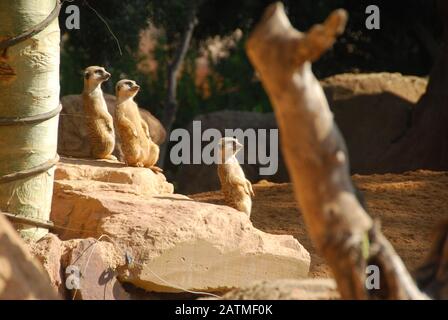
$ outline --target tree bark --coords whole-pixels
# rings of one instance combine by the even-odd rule
[[[444,0],[439,0],[438,5],[439,11],[444,23],[444,35],[442,44],[437,58],[431,72],[426,93],[421,98],[413,110],[412,121],[410,128],[404,133],[402,138],[390,146],[389,150],[383,155],[379,156],[378,167],[373,169],[377,172],[401,172],[419,169],[448,170],[448,64],[448,1]]]
[[[426,298],[415,285],[401,260],[357,200],[349,172],[348,156],[345,143],[336,125],[321,86],[311,71],[311,62],[315,61],[333,44],[336,36],[343,32],[347,17],[344,10],[334,11],[323,24],[312,27],[308,33],[303,34],[292,27],[280,2],[268,7],[261,20],[249,37],[246,48],[248,56],[258,73],[273,106],[281,135],[281,146],[293,184],[295,196],[300,206],[311,238],[317,249],[324,257],[332,270],[342,298],[349,299],[422,299]],[[380,289],[366,289],[366,265],[377,265],[380,271]]]
[[[448,299],[448,220],[440,225],[439,229],[436,233],[433,245],[424,263],[416,270],[414,275],[418,286],[424,290],[429,296],[435,299],[446,300]]]
[[[173,60],[170,64],[168,70],[168,80],[167,95],[163,120],[163,124],[165,128],[168,138],[162,145],[160,155],[159,164],[162,168],[164,164],[169,142],[169,138],[173,125],[175,121],[178,108],[177,93],[177,86],[180,70],[181,72],[181,67],[189,48],[194,29],[197,23],[196,13],[197,14],[197,5],[194,1],[191,6],[187,21],[187,23],[178,48],[177,49]]]
[[[0,51],[0,119],[36,116],[55,110],[59,104],[59,43],[60,39],[58,21],[56,17],[46,29],[25,40]],[[40,166],[56,156],[58,115],[47,120],[30,123],[0,125],[0,177],[6,176]],[[54,169],[52,168],[25,178],[0,183],[0,210],[27,217],[43,220],[49,220],[52,198]],[[0,1],[0,41],[21,34],[25,31],[31,29],[46,19],[56,6],[56,0],[13,0],[15,1]],[[48,230],[24,224],[15,224],[23,238],[37,240],[46,234]]]

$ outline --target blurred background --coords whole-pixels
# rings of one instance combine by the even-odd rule
[[[190,130],[192,119],[201,120],[202,129],[216,128],[222,131],[226,128],[277,128],[269,101],[245,53],[244,45],[249,33],[260,18],[264,9],[273,1],[263,0],[143,0],[121,1],[75,0],[65,3],[60,16],[61,36],[61,95],[82,93],[82,70],[89,65],[101,65],[113,74],[112,80],[102,84],[105,93],[114,94],[114,85],[119,79],[128,78],[135,80],[143,87],[136,99],[140,107],[149,111],[161,121],[169,135],[170,130],[181,127]],[[381,168],[375,168],[379,158],[391,144],[403,136],[410,124],[414,105],[426,88],[426,79],[383,74],[387,72],[424,77],[428,76],[441,46],[443,25],[436,8],[436,0],[381,0],[284,0],[286,11],[293,25],[303,31],[324,20],[333,9],[344,8],[350,13],[347,29],[331,49],[312,66],[315,74],[320,81],[330,76],[351,73],[347,78],[335,78],[323,86],[336,120],[349,147],[352,173],[368,173],[400,171],[431,166],[412,163],[414,156],[408,161],[398,161],[395,156]],[[218,189],[219,185],[213,166],[189,165],[175,166],[166,160],[171,145],[163,144],[161,148],[161,159],[159,163],[164,169],[168,179],[174,183],[178,191],[188,193]],[[290,180],[281,159],[276,176],[265,177],[258,175],[258,165],[243,165],[246,175],[254,182],[264,179],[280,182]],[[67,30],[65,24],[65,6],[76,4],[80,10],[80,30]],[[380,9],[380,30],[366,29],[366,7],[376,4]],[[382,72],[381,75],[358,79],[356,74]],[[395,169],[401,162],[411,166]]]
[[[272,111],[267,98],[259,82],[255,81],[253,72],[244,50],[244,44],[249,32],[267,5],[274,1],[260,0],[135,0],[129,1],[111,0],[105,1],[79,0],[64,5],[77,4],[81,12],[81,30],[65,30],[65,15],[61,14],[60,26],[62,30],[61,85],[61,95],[80,93],[82,89],[81,71],[88,65],[101,65],[112,72],[113,79],[105,84],[105,91],[113,94],[113,85],[120,78],[126,77],[134,79],[144,87],[136,98],[140,106],[147,108],[157,117],[162,118],[167,92],[167,79],[169,64],[174,58],[189,18],[191,7],[197,7],[197,21],[178,81],[177,99],[179,106],[174,127],[182,127],[199,114],[226,109],[265,112]],[[361,0],[283,0],[293,25],[301,30],[306,30],[314,23],[321,21],[335,8],[346,8],[350,14],[348,27],[333,49],[323,56],[313,67],[318,78],[346,72],[367,72],[384,71],[423,76],[428,74],[434,59],[442,29],[435,10],[435,0],[423,0],[367,1]],[[365,8],[372,3],[381,8],[381,30],[367,30],[365,26],[366,17]],[[122,51],[121,56],[114,38],[104,24],[87,3],[105,19],[121,45]]]

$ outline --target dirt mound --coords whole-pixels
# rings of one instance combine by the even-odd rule
[[[373,175],[367,176],[355,175],[353,179],[357,186],[364,194],[370,214],[381,221],[383,231],[404,261],[407,267],[412,271],[420,264],[428,252],[434,231],[440,221],[448,217],[448,172],[417,171],[399,175],[395,174]],[[306,230],[304,222],[293,196],[291,183],[276,184],[263,181],[253,186],[256,196],[254,200],[251,218],[255,227],[266,232],[274,234],[292,234],[311,253],[311,260],[310,277],[330,277],[331,273],[328,267],[312,246]],[[195,200],[220,204],[224,204],[220,192],[208,192],[190,196]]]

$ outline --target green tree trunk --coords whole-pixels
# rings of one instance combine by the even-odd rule
[[[52,111],[59,106],[59,52],[60,34],[58,20],[54,19],[49,26],[29,39],[0,51],[0,118],[29,117]],[[0,178],[8,174],[33,168],[55,158],[57,147],[57,137],[58,115],[48,120],[18,125],[0,125]],[[6,212],[42,220],[49,220],[53,187],[54,167],[44,172],[18,180],[0,183],[0,211]],[[23,33],[43,21],[55,8],[56,0],[0,0],[0,41]],[[23,238],[37,240],[46,234],[48,230],[24,224],[16,224],[17,229]]]

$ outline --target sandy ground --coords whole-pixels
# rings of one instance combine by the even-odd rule
[[[417,171],[404,174],[391,174],[362,176],[356,175],[352,178],[364,195],[370,214],[381,221],[384,233],[411,271],[424,259],[432,241],[432,236],[439,223],[444,219],[448,219],[448,172]],[[303,218],[297,206],[292,193],[291,183],[278,184],[262,181],[254,186],[256,196],[253,203],[252,218],[254,226],[266,232],[276,234],[291,234],[303,244],[310,252],[312,259],[310,277],[327,277],[331,276],[329,269],[322,258],[316,253],[307,234]],[[223,200],[220,192],[208,192],[190,196],[199,201],[223,204]]]

